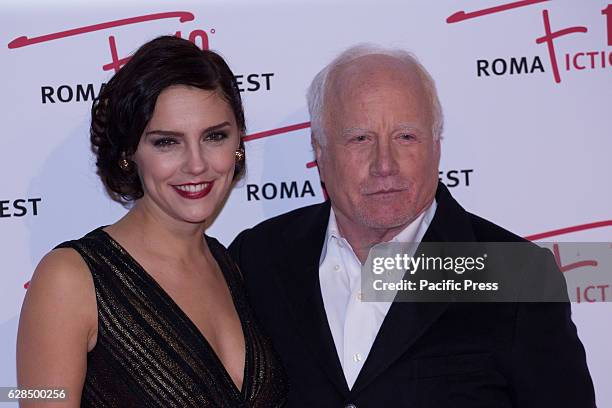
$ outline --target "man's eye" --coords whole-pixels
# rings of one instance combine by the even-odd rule
[[[364,142],[368,140],[368,139],[367,135],[359,135],[354,137],[354,141],[359,142]]]
[[[171,138],[162,138],[155,140],[154,143],[153,143],[155,147],[168,147],[177,143],[177,142],[175,139]]]
[[[221,132],[210,132],[212,133],[208,133],[205,137],[205,140],[212,141],[220,141],[225,139],[228,137],[227,133]]]
[[[415,136],[411,134],[402,134],[398,137],[403,140],[414,140],[415,138]]]

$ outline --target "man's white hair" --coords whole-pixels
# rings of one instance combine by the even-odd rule
[[[443,128],[443,114],[437,93],[434,80],[413,54],[401,49],[391,49],[369,44],[360,44],[351,47],[342,52],[315,76],[310,85],[307,92],[307,100],[311,121],[311,131],[320,145],[325,145],[326,138],[324,128],[324,110],[325,94],[328,88],[328,78],[330,74],[343,65],[362,57],[370,55],[387,55],[405,63],[408,67],[416,70],[429,98],[433,121],[432,133],[435,141],[441,139]]]

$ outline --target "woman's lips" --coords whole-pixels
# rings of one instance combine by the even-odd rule
[[[199,199],[205,197],[211,191],[214,184],[214,180],[209,182],[197,183],[189,183],[178,185],[174,185],[173,187],[178,194],[185,198],[190,199]]]

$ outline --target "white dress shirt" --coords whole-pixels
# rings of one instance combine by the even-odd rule
[[[320,259],[319,274],[323,303],[332,335],[348,386],[352,388],[359,373],[364,364],[385,317],[392,302],[361,302],[361,264],[347,240],[340,235],[337,225],[335,214],[332,207],[330,214],[325,240]],[[410,224],[389,242],[413,242],[417,243],[421,241],[434,216],[437,205],[435,201]]]

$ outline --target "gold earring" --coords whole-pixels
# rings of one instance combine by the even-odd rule
[[[238,161],[239,162],[244,160],[245,156],[244,149],[242,148],[238,148],[240,149],[236,150],[235,155],[236,161]]]
[[[130,169],[130,163],[126,158],[122,158],[119,162],[119,166],[122,170],[127,171]]]

